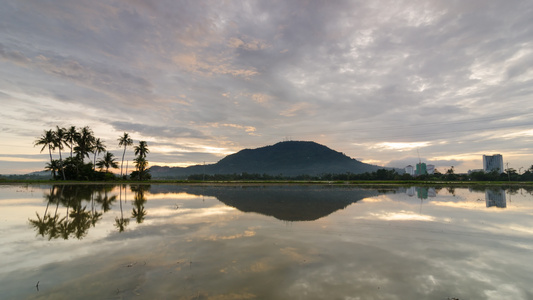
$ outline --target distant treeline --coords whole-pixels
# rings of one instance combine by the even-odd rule
[[[304,175],[294,176],[285,176],[282,174],[275,175],[242,173],[236,174],[217,174],[213,175],[203,174],[196,174],[188,176],[188,180],[195,181],[228,181],[251,180],[265,181],[276,180],[320,181],[355,181],[359,180],[363,181],[382,180],[407,181],[419,180],[422,181],[533,181],[533,166],[522,174],[518,174],[515,170],[511,169],[504,173],[500,173],[495,171],[486,173],[482,171],[472,172],[469,174],[456,174],[452,167],[445,173],[436,172],[432,174],[413,176],[407,173],[399,174],[396,170],[380,169],[374,172],[368,172],[360,174],[347,173],[337,174],[326,173],[319,176]]]

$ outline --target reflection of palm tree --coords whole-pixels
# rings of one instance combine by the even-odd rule
[[[114,201],[116,201],[117,195],[108,196],[108,192],[115,188],[110,185],[100,186],[86,185],[52,185],[48,193],[43,194],[46,204],[43,216],[36,212],[37,217],[29,220],[31,227],[36,229],[37,235],[47,236],[49,240],[59,238],[68,239],[71,237],[81,239],[86,236],[91,226],[95,227],[98,222],[102,219],[103,213],[110,210]],[[117,218],[119,230],[123,231],[128,224],[129,220],[123,218],[122,203],[120,203],[121,207],[121,219]],[[66,216],[62,216],[58,212],[60,204],[66,208]],[[50,209],[50,204],[55,204],[55,211],[52,216]],[[91,208],[84,204],[84,200],[90,202]],[[99,210],[100,206],[103,211]]]
[[[60,232],[59,228],[60,224],[64,221],[65,217],[64,217],[61,219],[60,220],[58,215],[54,215],[56,216],[50,218],[50,225],[48,233],[49,240],[58,238],[60,236]]]
[[[139,188],[135,189],[133,186],[131,190],[135,192],[135,197],[133,203],[134,206],[132,210],[132,218],[135,218],[137,223],[142,223],[147,213],[144,207],[145,202],[146,204],[146,199],[144,195],[144,188]]]
[[[91,212],[89,216],[90,222],[91,223],[94,228],[95,226],[95,225],[102,217],[103,213],[99,212]]]
[[[58,229],[59,235],[60,236],[64,239],[67,240],[72,232],[72,227],[70,222],[69,222],[68,218],[65,217],[58,225]]]
[[[108,197],[107,192],[108,191],[104,191],[104,195],[102,198],[101,194],[98,195],[96,199],[96,202],[100,203],[101,207],[104,212],[106,212],[110,210],[112,205],[114,201],[116,201],[117,196],[115,195]]]
[[[122,217],[120,218],[116,217],[115,220],[115,228],[116,226],[119,232],[123,232],[124,231],[126,226],[128,225],[130,220],[129,219],[125,219]]]
[[[116,217],[115,220],[115,226],[118,228],[119,232],[123,232],[125,229],[125,228],[129,223],[129,219],[124,219],[123,215],[122,198],[122,185],[119,186],[120,190],[120,194],[119,201],[120,205],[121,217],[120,218]]]
[[[90,227],[91,223],[90,213],[86,211],[86,207],[82,207],[79,202],[78,204],[74,206],[72,212],[71,210],[70,216],[72,219],[71,223],[73,227],[73,231],[74,235],[77,239],[81,239],[86,236],[87,232]]]
[[[32,225],[36,230],[38,235],[40,235],[44,237],[45,234],[47,234],[50,226],[50,216],[45,214],[41,219],[41,217],[36,211],[37,220],[29,219],[30,225]]]
[[[94,195],[96,193],[91,193],[91,210],[89,218],[91,223],[94,228],[96,224],[99,220],[100,220],[103,214],[97,211],[95,211],[95,207],[94,202],[95,202]]]
[[[36,229],[38,235],[40,235],[44,237],[45,234],[48,234],[52,222],[50,215],[48,214],[48,210],[50,203],[52,203],[54,199],[54,194],[55,186],[51,186],[49,194],[48,194],[43,197],[47,200],[47,204],[42,219],[38,212],[35,212],[37,217],[37,219],[29,219],[30,225]]]

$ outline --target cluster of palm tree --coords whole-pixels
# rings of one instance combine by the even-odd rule
[[[113,153],[107,151],[105,143],[100,138],[96,138],[92,130],[87,126],[79,129],[74,126],[67,128],[56,126],[56,129],[45,130],[42,136],[34,142],[34,146],[42,146],[41,152],[48,148],[50,159],[45,168],[50,171],[54,179],[73,180],[107,180],[114,179],[115,175],[109,169],[119,169],[118,163]],[[146,154],[149,152],[145,141],[140,141],[138,146],[135,147],[138,158],[143,157],[136,165],[139,176],[136,174],[141,180],[149,177],[146,168],[148,164],[146,160]],[[120,178],[126,178],[126,173],[123,173],[124,159],[127,147],[133,145],[133,141],[127,132],[118,138],[118,147],[124,147],[120,169]],[[70,149],[70,156],[64,159],[62,153],[65,148]],[[59,159],[54,159],[51,153],[58,149]],[[103,153],[102,157],[98,159],[99,155]],[[95,171],[98,166],[99,172]],[[84,162],[87,158],[89,162]],[[91,161],[91,153],[93,156]]]
[[[135,168],[136,166],[136,171],[132,172],[131,178],[141,180],[150,179],[150,175],[147,169],[148,165],[148,161],[146,160],[146,156],[149,152],[146,141],[140,141],[138,146],[134,146],[134,152],[136,156],[134,160]]]

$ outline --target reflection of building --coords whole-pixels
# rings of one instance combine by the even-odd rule
[[[427,168],[425,163],[420,163],[416,164],[416,170],[415,172],[417,176],[419,175],[423,175],[427,174]]]
[[[405,173],[406,173],[412,176],[414,175],[414,167],[411,165],[409,165],[405,167]]]
[[[504,172],[503,165],[503,160],[502,155],[498,154],[496,154],[491,156],[487,155],[483,155],[483,170],[486,172],[490,172],[496,170],[500,173]]]
[[[415,187],[409,187],[406,192],[406,194],[410,197],[414,196],[416,192],[416,191]]]
[[[486,200],[486,207],[493,207],[506,208],[506,195],[504,190],[503,189],[497,190],[488,190],[488,188],[485,192]]]
[[[418,199],[426,199],[429,197],[436,197],[437,194],[435,188],[431,187],[411,187],[406,190],[406,194],[411,197],[415,195],[416,192],[416,194]]]

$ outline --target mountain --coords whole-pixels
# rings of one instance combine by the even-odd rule
[[[175,167],[166,167],[154,166],[149,169],[153,178],[184,178],[193,174],[237,174],[241,173],[291,176],[306,175],[314,176],[328,173],[337,174],[350,172],[356,174],[375,171],[384,168],[377,166],[363,163],[315,142],[303,141],[285,141],[276,144],[255,149],[245,149],[225,157],[215,164],[190,166],[185,168]]]

